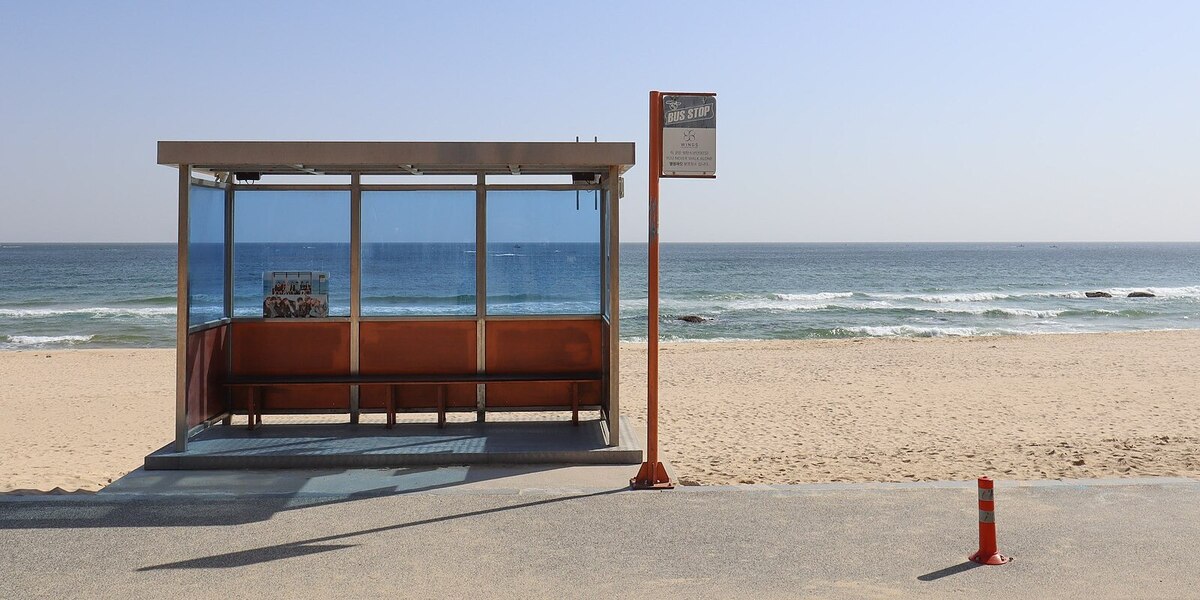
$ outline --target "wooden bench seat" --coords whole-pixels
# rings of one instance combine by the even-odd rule
[[[438,389],[438,427],[444,427],[446,420],[446,386],[453,384],[518,383],[570,383],[570,400],[572,411],[572,423],[578,426],[579,398],[578,384],[602,381],[602,374],[597,372],[579,373],[504,374],[488,373],[475,373],[456,375],[377,375],[297,376],[252,376],[240,375],[227,377],[223,385],[230,388],[242,388],[251,390],[247,402],[248,428],[253,430],[261,421],[262,394],[265,388],[286,385],[332,385],[387,386],[389,390],[387,405],[387,428],[394,428],[396,421],[396,398],[399,387],[409,385],[436,385]]]

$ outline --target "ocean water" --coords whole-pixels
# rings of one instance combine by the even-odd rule
[[[666,340],[794,339],[887,336],[1007,335],[1200,328],[1200,244],[663,244],[660,331]],[[0,349],[83,347],[174,347],[175,248],[167,244],[0,244]],[[464,244],[380,244],[364,248],[364,314],[472,314],[474,304],[474,250]],[[597,312],[600,277],[595,244],[491,244],[489,248],[489,303],[495,313]],[[337,244],[246,245],[238,245],[234,311],[241,315],[258,315],[264,269],[329,271],[331,314],[349,314],[348,247]],[[646,244],[622,244],[622,337],[642,341],[646,335]],[[218,253],[195,252],[198,273],[219,269]],[[193,291],[198,308],[217,303],[198,282]],[[1085,298],[1088,291],[1108,291],[1114,298]],[[1152,292],[1155,298],[1127,298],[1132,291]],[[701,323],[679,321],[684,316],[701,317]]]

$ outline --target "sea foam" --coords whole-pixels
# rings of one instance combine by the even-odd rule
[[[33,318],[44,318],[69,315],[86,315],[96,317],[138,317],[149,318],[163,316],[172,316],[176,314],[176,308],[172,307],[88,307],[86,308],[0,308],[0,317]]]
[[[770,295],[775,299],[789,301],[805,301],[828,300],[850,298],[854,296],[854,292],[821,292],[817,293],[802,294],[788,293],[776,293]]]
[[[860,334],[872,337],[954,337],[984,335],[991,333],[982,331],[976,328],[964,327],[921,327],[906,325],[891,325],[889,326],[866,326],[841,328],[842,331],[853,334]]]
[[[92,335],[79,335],[45,336],[16,335],[12,336],[4,336],[4,339],[7,343],[19,346],[43,346],[53,344],[63,344],[70,345],[86,343],[95,337]]]
[[[1187,286],[1183,287],[1168,287],[1162,288],[1158,287],[1136,288],[1115,288],[1107,290],[1115,296],[1126,296],[1130,293],[1135,292],[1149,292],[1160,298],[1171,299],[1200,299],[1200,286]]]

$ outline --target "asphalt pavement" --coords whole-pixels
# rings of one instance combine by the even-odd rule
[[[616,481],[623,471],[563,470],[549,474],[526,469],[470,469],[312,473],[143,474],[104,494],[62,497],[0,496],[0,598],[257,597],[316,598],[336,597],[623,598],[975,597],[980,598],[1200,598],[1200,569],[1195,560],[1200,543],[1200,482],[1184,479],[1111,480],[1019,483],[1001,481],[996,492],[999,545],[1015,562],[1001,566],[977,566],[965,560],[976,546],[977,511],[974,483],[684,487],[669,491],[628,491]]]

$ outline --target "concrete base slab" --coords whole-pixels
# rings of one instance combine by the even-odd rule
[[[443,429],[424,423],[401,423],[389,430],[375,424],[268,424],[252,431],[240,426],[217,426],[204,431],[191,439],[185,452],[176,452],[170,444],[147,456],[144,463],[147,470],[199,469],[322,469],[507,464],[638,464],[643,460],[640,445],[623,418],[620,445],[607,447],[601,421],[583,421],[577,427],[565,422],[524,422],[450,423]]]

